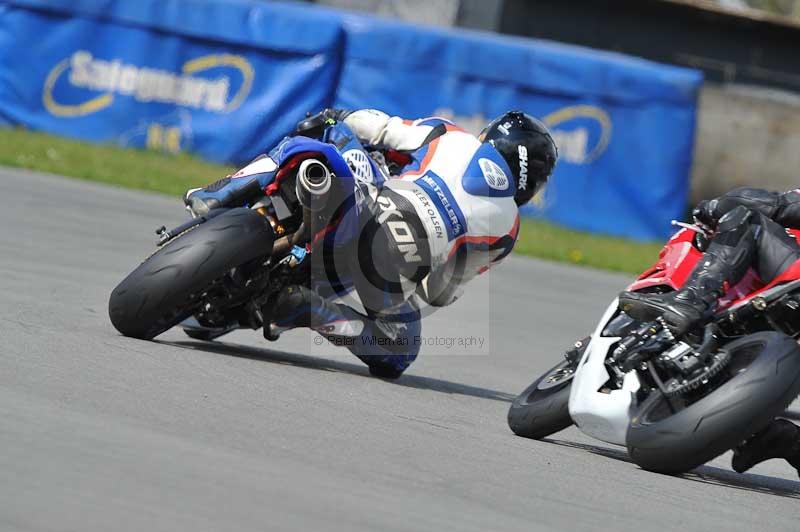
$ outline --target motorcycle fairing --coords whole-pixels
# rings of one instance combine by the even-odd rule
[[[621,337],[603,337],[602,333],[608,323],[616,313],[618,302],[616,298],[609,306],[600,321],[580,361],[572,382],[568,406],[570,415],[578,428],[587,435],[612,444],[624,445],[629,421],[631,408],[634,404],[634,394],[638,391],[640,384],[635,372],[630,372],[625,376],[622,388],[607,393],[598,391],[611,379],[605,363],[610,348]]]
[[[610,377],[605,363],[613,344],[619,341],[621,337],[603,337],[602,333],[617,311],[618,301],[616,298],[609,306],[600,321],[580,361],[572,382],[569,403],[570,416],[582,432],[599,440],[624,446],[632,408],[636,406],[635,395],[641,385],[634,370],[625,375],[621,389],[601,392]],[[675,290],[682,286],[703,254],[693,245],[694,231],[683,228],[671,238],[662,250],[655,266],[646,271],[629,286],[627,290],[640,290],[663,287]],[[766,286],[751,269],[737,285],[728,290],[726,297],[720,300],[718,310],[725,310],[738,307],[758,296],[767,294],[777,286],[800,279],[800,259]],[[790,233],[800,241],[800,231],[791,229]]]
[[[695,232],[684,228],[673,235],[661,251],[658,260],[654,266],[639,276],[626,290],[633,291],[638,291],[660,286],[676,290],[682,287],[702,256],[702,252],[697,249],[693,243]],[[791,281],[800,278],[800,261],[797,261],[768,284],[764,284],[758,277],[754,270],[750,269],[740,282],[729,289],[724,297],[720,299],[718,306],[720,310],[754,297],[776,285]],[[791,234],[800,242],[800,230],[788,229]]]
[[[700,251],[693,245],[694,232],[687,229],[682,229],[673,235],[660,252],[658,259],[655,265],[641,274],[626,290],[637,291],[659,286],[666,286],[676,291],[684,284],[702,255]]]

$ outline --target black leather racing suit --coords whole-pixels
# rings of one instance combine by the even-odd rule
[[[741,279],[749,267],[753,267],[763,282],[768,283],[800,257],[800,247],[794,237],[787,232],[786,228],[800,228],[800,189],[779,193],[751,187],[740,187],[712,200],[700,202],[694,212],[695,217],[700,221],[718,230],[710,241],[706,252],[727,261],[732,275],[727,280],[732,286]]]

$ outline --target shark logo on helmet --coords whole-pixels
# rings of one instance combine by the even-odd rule
[[[520,173],[518,183],[518,190],[527,190],[528,166],[528,154],[527,149],[523,144],[518,146],[519,161]]]

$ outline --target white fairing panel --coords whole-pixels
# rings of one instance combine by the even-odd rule
[[[236,178],[276,171],[278,167],[274,160],[267,156],[260,156],[231,176],[231,177]]]
[[[605,312],[580,362],[572,382],[569,403],[569,414],[580,430],[591,437],[613,444],[624,445],[629,421],[631,408],[634,404],[635,393],[639,388],[640,384],[634,370],[630,372],[624,378],[622,389],[604,393],[598,391],[610,378],[605,362],[610,347],[621,338],[615,337],[602,337],[601,333],[617,308],[616,298]]]

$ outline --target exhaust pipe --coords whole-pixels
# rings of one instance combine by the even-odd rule
[[[302,206],[313,212],[317,212],[323,209],[327,203],[328,195],[331,185],[331,174],[328,168],[321,161],[314,159],[305,159],[299,166],[296,182],[296,195]]]

